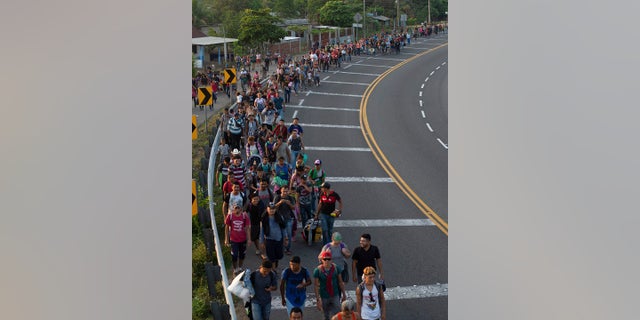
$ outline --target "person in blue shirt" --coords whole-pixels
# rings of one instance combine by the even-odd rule
[[[303,308],[307,297],[306,287],[312,284],[310,273],[307,269],[301,266],[301,260],[299,256],[294,256],[290,259],[289,268],[283,270],[281,278],[280,289],[282,303],[287,309],[287,314],[290,314],[292,309],[295,307]]]

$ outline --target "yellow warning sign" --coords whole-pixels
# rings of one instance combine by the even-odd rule
[[[213,105],[212,91],[212,87],[199,87],[198,90],[198,105],[206,106],[210,106]]]
[[[197,121],[196,115],[192,115],[192,140],[196,140],[198,137],[197,125]]]
[[[224,70],[224,82],[228,84],[235,84],[237,81],[236,73],[236,69],[234,68],[227,68],[225,69]]]
[[[198,209],[196,191],[196,182],[194,178],[192,181],[192,216],[194,216],[198,213]]]

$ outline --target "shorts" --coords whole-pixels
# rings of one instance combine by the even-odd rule
[[[251,229],[250,236],[251,241],[256,242],[258,241],[260,233],[260,225],[251,225]]]
[[[235,242],[231,241],[231,251],[232,261],[237,261],[238,259],[243,260],[245,259],[246,250],[246,246],[247,242]]]
[[[283,251],[283,240],[277,241],[273,240],[265,239],[265,245],[266,253],[268,260],[273,262],[278,261],[282,259],[284,254]]]

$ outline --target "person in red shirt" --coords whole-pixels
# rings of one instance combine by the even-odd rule
[[[273,131],[273,134],[277,137],[282,137],[282,141],[286,141],[288,137],[288,129],[285,124],[284,119],[280,119],[277,124]]]
[[[250,225],[251,225],[249,217],[247,213],[243,211],[239,205],[234,203],[231,208],[231,213],[226,216],[225,221],[225,245],[231,247],[232,262],[234,270],[234,275],[235,275],[242,271],[243,263],[246,252],[247,244],[250,246],[252,242],[250,238]]]
[[[317,210],[315,214],[315,219],[321,218],[320,220],[323,236],[323,244],[325,245],[331,241],[331,236],[333,232],[334,219],[342,214],[343,203],[339,194],[332,190],[330,184],[325,181],[321,186],[320,198],[318,204]],[[338,204],[338,209],[336,209],[336,201]]]

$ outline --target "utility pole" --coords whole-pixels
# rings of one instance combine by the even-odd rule
[[[399,0],[395,0],[396,4],[396,13],[397,31],[398,32],[400,28],[400,24],[399,9]]]
[[[227,67],[227,48],[226,35],[226,31],[223,23],[222,27],[223,31],[224,43],[224,59],[225,67]]]
[[[365,0],[363,0],[363,34],[363,38],[366,38],[366,13]]]
[[[430,0],[428,0],[428,24],[431,24],[431,11]]]

